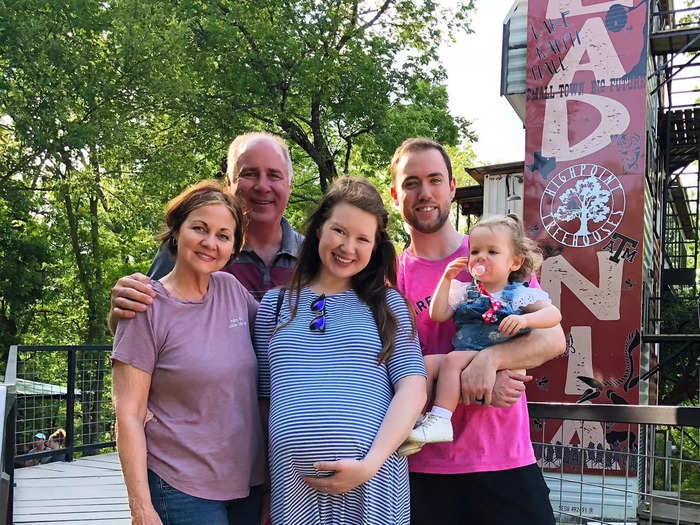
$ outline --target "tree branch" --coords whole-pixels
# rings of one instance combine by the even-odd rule
[[[258,45],[257,44],[250,33],[245,26],[243,26],[234,16],[231,24],[239,30],[247,42],[251,49],[255,54],[257,58],[258,63],[261,64],[262,60]],[[218,7],[221,13],[226,16],[229,16],[231,13],[229,8],[220,3],[219,2]]]
[[[349,40],[357,34],[362,32],[376,23],[387,10],[394,0],[385,0],[381,7],[377,11],[374,17],[360,26],[355,28],[358,19],[357,12],[357,0],[355,3],[354,8],[354,12],[352,20],[351,30],[345,33],[341,38],[335,48],[338,51],[342,50]]]

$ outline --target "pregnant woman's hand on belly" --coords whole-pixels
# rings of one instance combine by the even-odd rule
[[[323,493],[334,495],[342,494],[348,492],[356,487],[372,478],[377,471],[368,466],[366,462],[360,460],[350,459],[343,459],[343,460],[324,462],[318,462],[314,463],[314,467],[317,471],[324,472],[333,472],[329,475],[321,475],[321,477],[310,476],[305,478],[305,482],[311,487],[316,490]]]

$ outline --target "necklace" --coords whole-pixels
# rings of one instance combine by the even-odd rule
[[[165,280],[161,279],[161,283],[170,296],[177,299],[184,301],[193,302],[199,302],[203,300],[207,293],[209,288],[209,283],[207,283],[207,288],[203,294],[199,294],[195,297],[193,297],[193,294],[184,293],[180,287],[176,285],[173,278]]]

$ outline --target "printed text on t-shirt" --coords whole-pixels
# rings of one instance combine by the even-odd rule
[[[432,296],[428,296],[422,300],[418,300],[415,304],[416,308],[419,313],[425,310],[428,310],[430,305],[431,297]]]

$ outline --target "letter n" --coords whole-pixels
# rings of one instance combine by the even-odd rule
[[[619,265],[609,260],[609,251],[604,251],[597,251],[599,275],[599,285],[595,285],[581,274],[561,255],[548,258],[543,262],[540,284],[549,294],[555,306],[560,307],[561,303],[561,289],[563,284],[600,320],[620,320],[620,302],[623,265]]]

